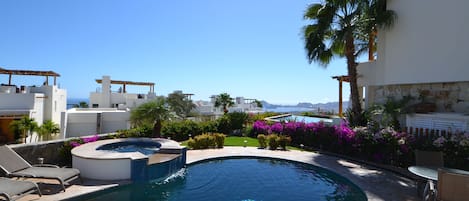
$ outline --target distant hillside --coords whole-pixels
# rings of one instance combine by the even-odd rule
[[[311,111],[315,112],[320,110],[321,111],[331,111],[338,112],[339,104],[338,102],[319,103],[315,104],[304,102],[299,103],[295,105],[285,105],[271,104],[266,101],[261,101],[263,105],[263,107],[265,111],[283,112],[294,112]],[[348,101],[344,101],[343,104],[344,112],[348,107]]]

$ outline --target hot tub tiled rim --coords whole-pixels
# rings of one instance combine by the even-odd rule
[[[160,138],[124,138],[120,139],[115,139],[101,140],[94,142],[84,144],[74,148],[71,150],[72,156],[87,159],[102,160],[125,159],[129,159],[133,160],[145,158],[149,157],[139,152],[119,153],[121,152],[112,152],[101,150],[95,150],[99,147],[108,144],[116,143],[121,142],[135,142],[146,141],[150,140],[161,144],[160,150],[167,149],[178,149],[182,148],[176,141]]]

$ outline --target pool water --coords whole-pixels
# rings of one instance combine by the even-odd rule
[[[321,121],[325,122],[329,122],[329,123],[333,122],[333,120],[328,118],[320,117],[314,117],[295,115],[289,115],[291,116],[286,116],[273,119],[279,121],[284,121],[289,122],[291,121],[309,123],[316,123]]]
[[[228,201],[242,201],[246,200],[267,201],[276,200],[289,201],[344,200],[360,201],[367,199],[362,190],[346,179],[330,171],[312,165],[275,159],[257,158],[230,158],[228,159],[217,159],[190,165],[177,174],[159,183],[133,184],[116,188],[79,198],[77,200],[97,201],[120,200],[125,201],[129,200],[134,201],[146,200],[153,201],[215,201],[219,200]]]
[[[139,152],[145,155],[151,155],[157,152],[161,146],[161,144],[156,142],[146,142],[140,141],[138,142],[120,142],[108,144],[98,147],[97,150],[102,150],[116,152],[124,153],[131,152]]]

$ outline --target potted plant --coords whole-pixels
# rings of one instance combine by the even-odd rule
[[[421,102],[414,105],[414,111],[417,113],[424,113],[435,112],[436,110],[436,105],[435,103],[430,101],[428,98],[430,95],[430,91],[428,90],[420,90],[419,93],[419,99]]]

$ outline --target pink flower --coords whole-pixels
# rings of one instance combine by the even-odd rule
[[[78,142],[73,141],[71,143],[70,141],[70,145],[73,147],[76,147],[82,145]]]
[[[83,142],[85,143],[94,142],[98,140],[99,138],[99,136],[97,135],[93,135],[95,136],[82,138]]]

